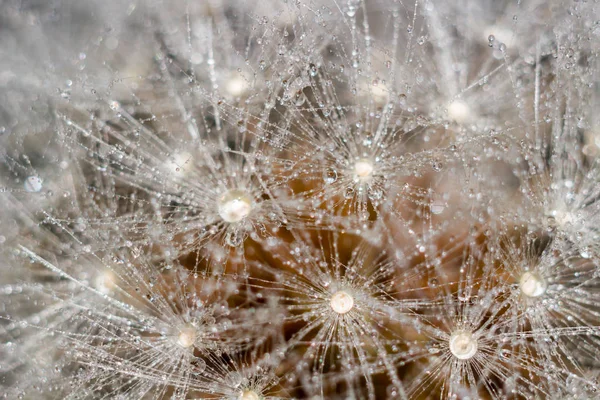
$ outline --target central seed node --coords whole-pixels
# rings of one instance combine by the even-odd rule
[[[478,344],[477,340],[473,336],[471,332],[463,331],[457,331],[452,334],[449,341],[449,347],[452,354],[457,358],[461,360],[466,360],[472,358],[476,353],[478,349]]]
[[[117,278],[113,272],[107,269],[101,272],[95,277],[94,282],[94,288],[103,294],[111,294],[117,286]]]
[[[252,199],[245,191],[234,189],[236,190],[230,190],[224,193],[217,201],[219,216],[226,222],[232,223],[241,221],[249,215],[252,209]]]
[[[330,301],[330,305],[334,312],[340,314],[344,314],[348,312],[353,308],[354,304],[354,300],[352,296],[348,293],[344,291],[338,291],[332,296]]]
[[[356,176],[360,179],[365,179],[371,176],[374,170],[374,166],[372,162],[366,159],[362,159],[357,161],[354,165],[354,172]]]
[[[456,99],[449,104],[448,109],[448,115],[450,119],[460,124],[468,122],[471,117],[471,110],[468,104],[462,100]]]
[[[225,89],[231,96],[235,97],[239,97],[243,95],[248,89],[248,84],[246,80],[242,76],[238,75],[231,75],[225,83]]]
[[[260,397],[255,391],[247,389],[248,390],[244,390],[240,393],[239,400],[260,400]]]
[[[520,289],[523,294],[529,297],[538,297],[544,294],[547,288],[546,282],[539,274],[532,272],[525,272],[521,277],[519,284]]]
[[[189,348],[193,346],[195,342],[197,337],[197,333],[195,328],[191,326],[186,326],[180,330],[179,334],[177,338],[177,342],[181,347],[185,348]]]

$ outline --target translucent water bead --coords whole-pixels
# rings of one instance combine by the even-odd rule
[[[252,198],[244,191],[235,189],[226,192],[218,199],[217,203],[219,216],[226,222],[233,223],[241,221],[249,215],[252,210],[253,204]]]
[[[372,174],[374,170],[374,164],[369,160],[365,159],[357,160],[354,166],[354,173],[357,178],[361,180],[365,180],[369,178]]]
[[[468,104],[462,100],[458,99],[452,101],[448,106],[448,117],[453,121],[460,124],[468,122],[471,118],[472,114],[472,110]]]
[[[26,192],[33,193],[38,192],[42,189],[43,185],[43,182],[41,178],[37,176],[31,176],[27,177],[24,183],[24,188]]]
[[[544,294],[547,288],[547,283],[539,274],[531,272],[525,272],[521,277],[519,284],[520,289],[523,294],[529,297],[538,297]]]
[[[186,326],[181,329],[177,337],[177,344],[184,348],[189,348],[193,346],[195,342],[197,337],[197,333],[196,329],[192,326]]]
[[[452,354],[457,358],[461,360],[467,360],[473,357],[477,353],[478,347],[478,343],[476,339],[471,332],[463,331],[455,331],[451,336],[449,340],[449,347]]]
[[[237,74],[231,74],[228,78],[224,83],[224,87],[227,93],[233,97],[241,97],[246,93],[249,88],[248,82],[241,75]]]
[[[102,293],[106,295],[112,293],[117,286],[117,279],[114,273],[108,269],[99,273],[95,278],[93,284],[95,289]]]
[[[243,390],[240,394],[238,399],[241,400],[260,400],[261,398],[255,391],[251,390]]]
[[[338,291],[332,296],[330,301],[330,305],[333,311],[339,314],[345,314],[349,312],[353,308],[354,304],[354,300],[352,296],[348,293],[344,291]]]

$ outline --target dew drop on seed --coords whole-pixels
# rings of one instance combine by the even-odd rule
[[[25,191],[31,193],[38,192],[42,189],[43,185],[43,182],[41,178],[37,176],[30,176],[25,179],[24,187]]]
[[[197,338],[197,334],[196,330],[193,326],[189,325],[190,326],[186,326],[179,331],[177,338],[177,344],[183,348],[189,348],[193,346]]]
[[[432,214],[438,215],[442,213],[445,209],[446,205],[445,204],[442,200],[436,200],[431,203],[430,208]]]
[[[330,184],[331,184],[337,181],[338,177],[337,171],[334,169],[330,168],[328,169],[327,169],[324,175],[324,177],[325,183]]]
[[[239,400],[260,400],[260,397],[255,391],[248,389],[246,390],[244,390],[240,393]]]
[[[330,301],[330,305],[333,311],[339,314],[345,314],[349,312],[353,308],[354,304],[354,299],[350,294],[345,291],[338,291],[332,296]]]
[[[372,174],[374,169],[373,163],[369,160],[365,159],[361,159],[356,162],[354,166],[354,172],[355,176],[359,179],[365,179],[369,178]]]
[[[525,272],[521,277],[519,282],[519,286],[521,291],[525,296],[530,297],[538,297],[544,294],[547,288],[547,284],[541,275],[534,272]]]
[[[477,353],[478,347],[478,343],[476,339],[471,332],[463,331],[457,331],[452,334],[449,340],[449,347],[452,354],[457,358],[461,360],[467,360],[473,357]]]
[[[236,190],[230,190],[221,195],[217,201],[218,212],[220,217],[226,222],[233,223],[241,221],[249,215],[252,209],[252,199],[245,191],[234,189]]]

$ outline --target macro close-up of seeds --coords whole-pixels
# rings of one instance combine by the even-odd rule
[[[156,400],[395,399],[404,400],[600,400],[600,1],[591,0],[0,0],[0,399],[45,400],[81,399]]]

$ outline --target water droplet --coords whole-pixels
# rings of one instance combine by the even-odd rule
[[[226,222],[233,223],[241,221],[249,215],[253,206],[253,201],[251,196],[242,190],[234,189],[235,190],[230,190],[221,195],[217,201],[217,205],[219,216]]]
[[[452,354],[457,358],[461,360],[467,360],[473,357],[477,353],[478,347],[478,343],[476,339],[471,332],[463,331],[457,331],[452,334],[449,341],[449,347]]]
[[[336,170],[331,168],[328,168],[325,173],[324,176],[325,183],[330,184],[331,184],[337,181],[338,177],[338,174]]]
[[[24,190],[31,193],[38,192],[42,189],[43,185],[43,183],[42,179],[37,176],[30,176],[28,177],[27,177],[24,183]]]
[[[333,311],[339,314],[345,314],[349,312],[353,308],[354,304],[354,299],[350,294],[345,291],[338,291],[332,296],[330,301],[330,305]]]

